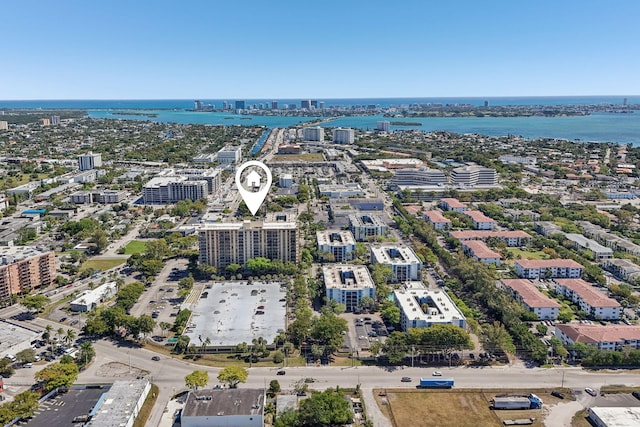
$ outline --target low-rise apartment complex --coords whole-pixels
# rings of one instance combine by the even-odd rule
[[[615,300],[607,296],[595,289],[592,285],[581,279],[554,279],[556,292],[566,297],[579,306],[581,310],[593,318],[615,320],[619,319],[622,312],[622,306]]]
[[[571,345],[578,342],[597,347],[600,350],[607,350],[620,351],[626,349],[632,349],[636,350],[640,349],[640,325],[597,325],[573,324],[558,324],[555,328],[555,334],[563,343]]]
[[[449,324],[463,328],[466,328],[466,318],[445,292],[438,290],[434,291],[421,288],[408,288],[394,291],[394,299],[400,310],[402,330],[406,331],[410,328],[423,328],[438,324]]]
[[[404,282],[408,281],[419,280],[422,267],[422,263],[413,251],[408,246],[388,245],[376,246],[371,248],[371,261],[373,264],[377,263],[389,266],[392,270],[393,274],[391,281],[396,282]]]
[[[580,278],[585,267],[571,259],[551,259],[549,260],[517,260],[514,265],[516,274],[520,277],[529,279],[546,278]]]
[[[326,292],[326,297],[332,300],[345,305],[348,312],[354,311],[363,297],[369,297],[375,300],[375,285],[367,268],[361,265],[341,264],[327,265],[322,267],[323,274]]]
[[[502,289],[508,292],[529,311],[534,313],[542,320],[553,320],[557,319],[560,307],[559,303],[543,294],[531,281],[524,279],[501,279],[499,284]]]

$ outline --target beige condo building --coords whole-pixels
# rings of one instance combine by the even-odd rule
[[[265,220],[252,221],[211,223],[203,225],[199,230],[199,262],[211,265],[217,268],[223,268],[230,264],[237,264],[244,265],[250,258],[263,257],[272,260],[299,262],[300,256],[300,239],[295,215],[278,213],[268,215]]]

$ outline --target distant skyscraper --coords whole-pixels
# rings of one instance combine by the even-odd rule
[[[376,130],[389,133],[390,131],[390,122],[388,121],[378,121],[376,125]]]
[[[623,100],[623,105],[624,105],[626,106],[628,101],[629,100],[625,97]]]
[[[310,103],[311,103],[311,107],[316,108],[318,107],[318,101],[316,100],[311,100]]]
[[[102,166],[102,161],[100,153],[95,153],[89,152],[89,153],[78,156],[79,169],[82,171],[89,170]]]
[[[302,100],[301,103],[301,109],[310,109],[311,107],[311,101],[309,100]]]
[[[202,110],[204,105],[202,101],[197,100],[195,101],[194,102],[194,110],[196,111],[200,111]]]
[[[0,121],[0,130],[8,130],[8,122],[6,121]]]
[[[50,117],[50,121],[51,125],[59,125],[60,123],[60,116],[54,115]]]
[[[489,102],[490,101],[486,100],[484,102],[484,107],[488,107],[489,106]]]
[[[237,101],[236,99],[235,104],[235,109],[238,110],[245,109],[245,101]]]
[[[278,109],[278,101],[275,101],[275,100],[271,102],[271,108],[274,109]]]
[[[227,110],[228,108],[228,106],[227,101],[223,101],[222,107],[223,105],[223,110]]]
[[[319,107],[320,109],[324,109],[325,107],[325,103],[326,102],[323,101],[319,102]]]

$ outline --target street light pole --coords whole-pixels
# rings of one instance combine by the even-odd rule
[[[561,388],[564,388],[564,386],[565,372],[563,369],[562,374],[562,379]]]

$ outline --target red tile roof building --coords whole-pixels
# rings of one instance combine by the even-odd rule
[[[581,279],[553,279],[556,286],[556,292],[568,298],[579,306],[581,310],[596,319],[619,319],[622,312],[622,307],[617,301],[607,296],[596,289],[589,283]]]
[[[555,334],[563,343],[572,344],[579,342],[596,347],[601,350],[607,350],[640,349],[640,325],[594,325],[572,324],[558,324],[555,328]]]
[[[478,261],[488,264],[500,265],[501,254],[490,249],[484,242],[475,240],[468,241],[462,242],[462,247],[464,252],[469,256]]]
[[[548,297],[544,294],[530,281],[526,279],[503,279],[499,282],[501,288],[507,291],[529,311],[533,312],[537,315],[539,319],[546,319],[555,320],[558,316],[560,305],[558,302]]]
[[[504,242],[509,246],[520,246],[529,242],[531,238],[529,234],[521,230],[507,231],[476,230],[475,230],[465,230],[461,231],[451,231],[449,235],[461,241],[476,240],[480,240],[485,241],[490,238],[495,238]]]

